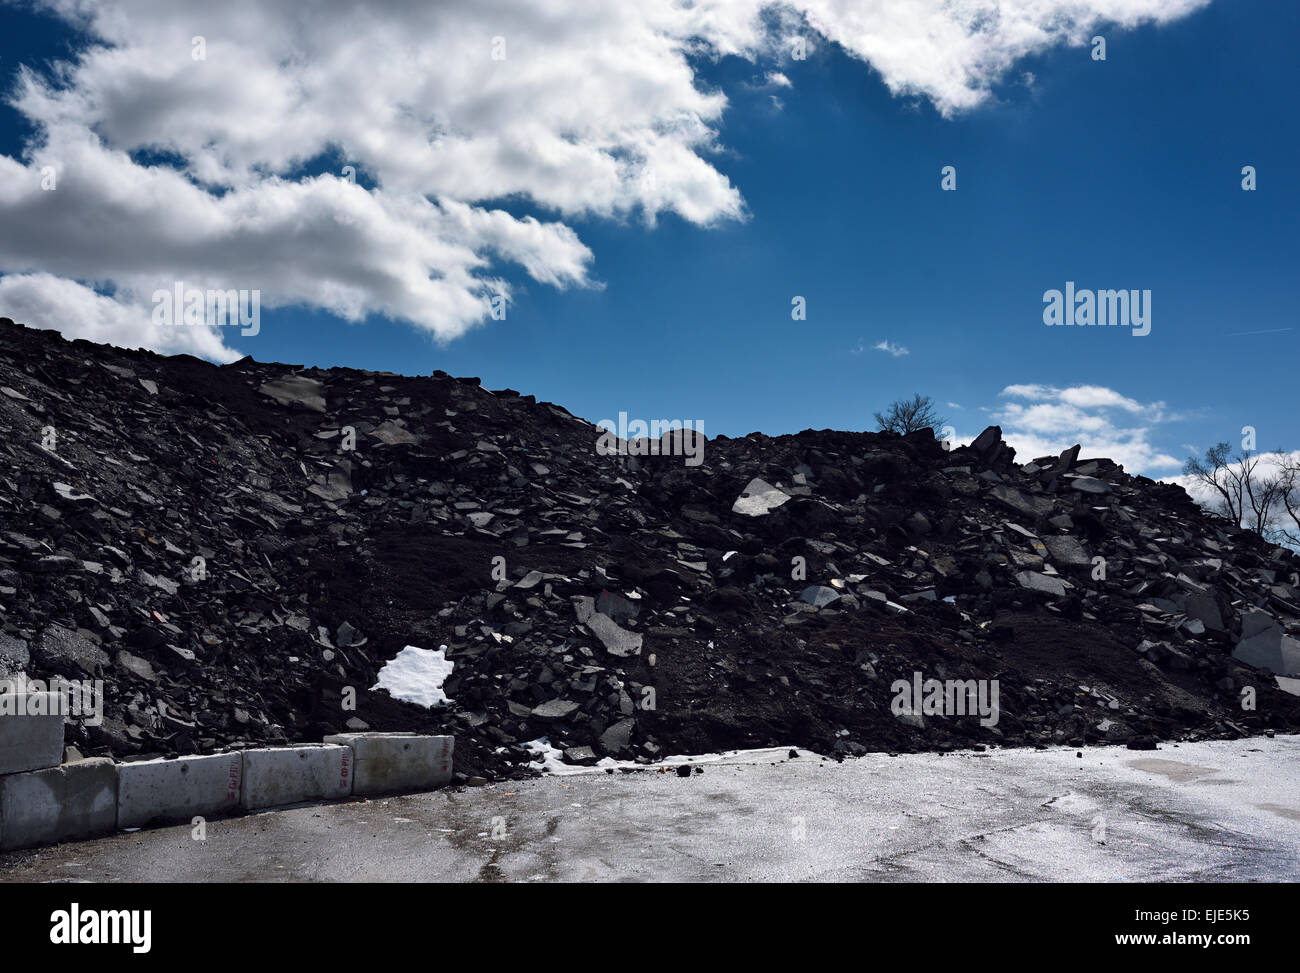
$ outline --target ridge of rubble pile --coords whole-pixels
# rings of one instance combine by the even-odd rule
[[[126,758],[210,752],[224,746],[309,741],[359,728],[455,734],[458,778],[522,776],[535,756],[520,745],[544,736],[573,763],[791,744],[834,755],[995,745],[1075,745],[1235,736],[1300,727],[1300,700],[1276,687],[1300,672],[1300,557],[1203,512],[1180,487],[1128,475],[1107,459],[1080,460],[1078,448],[1018,466],[996,426],[949,453],[932,436],[823,431],[707,439],[700,466],[673,455],[599,455],[600,429],[547,402],[439,372],[423,377],[241,361],[225,366],[75,341],[0,320],[0,673],[105,680],[103,725],[70,724],[80,751]],[[991,727],[969,717],[894,716],[892,682],[922,678],[999,680],[1001,718]],[[448,649],[447,706],[427,710],[374,690],[379,670],[406,645]]]

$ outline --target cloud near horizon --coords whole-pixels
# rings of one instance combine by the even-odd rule
[[[990,413],[1003,428],[1003,439],[1017,450],[1017,461],[1026,463],[1034,458],[1058,453],[1077,443],[1082,444],[1081,458],[1110,458],[1131,474],[1158,475],[1162,471],[1182,468],[1183,461],[1160,450],[1149,439],[1154,427],[1177,419],[1162,402],[1143,403],[1104,386],[1081,385],[1062,388],[1039,384],[1009,385],[999,393],[1004,401]]]
[[[814,56],[829,42],[875,69],[892,94],[928,98],[945,117],[977,107],[1019,60],[1061,44],[1082,45],[1097,26],[1171,22],[1210,0],[1012,0],[880,2],[720,0],[623,4],[497,2],[393,3],[377,11],[334,0],[279,5],[232,0],[217,7],[190,0],[34,0],[85,39],[73,59],[43,73],[25,65],[7,97],[35,130],[20,158],[0,157],[0,311],[75,337],[230,359],[219,329],[160,329],[149,322],[152,292],[181,280],[191,287],[261,289],[263,309],[299,305],[354,321],[381,314],[450,341],[488,318],[490,297],[512,298],[511,272],[559,289],[598,287],[593,254],[569,223],[579,219],[639,219],[648,226],[669,212],[701,228],[748,218],[741,190],[717,167],[727,96],[700,83],[695,64],[729,54],[749,59],[777,86],[789,87],[793,41],[804,36]],[[333,170],[353,164],[368,189]],[[194,37],[202,37],[204,58],[196,61]]]

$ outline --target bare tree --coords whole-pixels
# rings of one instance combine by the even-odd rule
[[[909,400],[905,399],[893,402],[884,414],[878,412],[874,414],[880,431],[892,431],[903,435],[924,429],[932,429],[937,436],[948,420],[938,415],[932,398],[918,393]]]
[[[1204,457],[1191,456],[1185,462],[1183,472],[1217,495],[1218,512],[1239,526],[1242,521],[1244,484],[1238,471],[1233,469],[1233,461],[1230,457],[1230,445],[1226,442],[1220,442],[1206,450]]]
[[[1287,489],[1285,472],[1267,475],[1260,469],[1261,455],[1245,449],[1233,457],[1228,443],[1221,442],[1206,450],[1204,457],[1189,457],[1184,466],[1184,473],[1213,492],[1218,502],[1218,512],[1234,523],[1264,536],[1275,533],[1276,529],[1272,522],[1279,508],[1286,505],[1286,494],[1296,492]],[[1300,511],[1300,497],[1295,497],[1296,506]],[[1300,480],[1299,474],[1293,476],[1292,480]]]
[[[1300,458],[1293,454],[1282,462],[1277,479],[1277,502],[1280,507],[1277,518],[1278,522],[1273,528],[1274,540],[1300,547]],[[1283,511],[1290,520],[1289,524],[1282,515]]]
[[[1241,459],[1241,465],[1243,469],[1244,495],[1249,509],[1243,511],[1247,522],[1243,525],[1264,537],[1272,531],[1271,520],[1280,500],[1281,481],[1280,474],[1266,475],[1258,469],[1260,456],[1244,453]]]

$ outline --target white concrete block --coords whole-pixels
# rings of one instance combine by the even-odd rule
[[[58,766],[63,758],[64,724],[61,696],[53,693],[13,693],[7,691],[7,683],[0,679],[0,775],[19,773]]]
[[[333,745],[304,745],[289,747],[245,750],[240,804],[247,809],[257,809],[313,801],[342,799],[352,793],[354,755],[350,747]]]
[[[359,795],[428,790],[448,784],[452,775],[454,737],[393,733],[364,732],[333,735],[325,738],[325,743],[346,745],[352,748],[355,758],[353,793]]]
[[[207,817],[228,813],[240,807],[243,770],[243,753],[236,752],[171,759],[162,759],[124,763],[119,766],[119,781],[117,826],[121,828],[138,827],[153,822],[190,821],[195,815]]]
[[[5,850],[109,833],[116,828],[118,775],[116,764],[108,758],[93,758],[54,768],[0,777],[0,848]]]

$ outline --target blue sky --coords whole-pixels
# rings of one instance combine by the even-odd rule
[[[434,327],[365,307],[349,322],[321,305],[266,308],[256,337],[223,331],[226,350],[264,360],[426,373],[438,368],[554,401],[593,421],[618,415],[701,420],[707,434],[783,433],[808,428],[872,429],[872,412],[913,391],[933,395],[963,439],[999,418],[1023,453],[1091,439],[1149,476],[1173,474],[1187,453],[1256,426],[1260,448],[1300,449],[1293,393],[1299,331],[1294,292],[1300,258],[1300,128],[1295,111],[1300,5],[1232,0],[1132,28],[1084,25],[1107,39],[1106,61],[1092,60],[1089,47],[1058,43],[1016,58],[988,82],[976,106],[956,109],[922,82],[909,94],[889,90],[898,73],[821,36],[806,61],[764,53],[690,55],[695,90],[727,99],[699,156],[743,198],[741,212],[694,220],[669,207],[650,222],[635,204],[604,214],[546,202],[539,191],[462,197],[477,207],[567,227],[590,252],[580,283],[557,287],[507,260],[492,267],[512,288],[507,320],[478,322],[443,342]],[[1140,338],[1125,328],[1048,328],[1042,322],[1043,292],[1066,284],[1152,291],[1152,332]],[[8,91],[18,89],[17,64],[45,70],[51,59],[80,56],[87,34],[42,12],[0,4],[0,74]],[[101,276],[89,254],[81,264],[23,257],[21,240],[0,244],[0,272],[71,277],[107,296],[122,286],[110,253]],[[0,156],[31,167],[32,118],[14,106],[0,108]],[[291,178],[330,170],[347,148],[281,170]],[[12,293],[36,312],[65,313],[69,305],[35,296],[30,289]],[[98,132],[129,151],[131,126],[117,118]],[[362,187],[387,186],[375,165],[363,168]],[[940,169],[956,166],[957,191],[940,190]],[[1257,191],[1240,188],[1245,164],[1257,168]],[[806,298],[807,320],[791,320],[791,299]],[[68,330],[60,320],[34,320],[28,324]],[[876,350],[881,341],[907,354]]]

